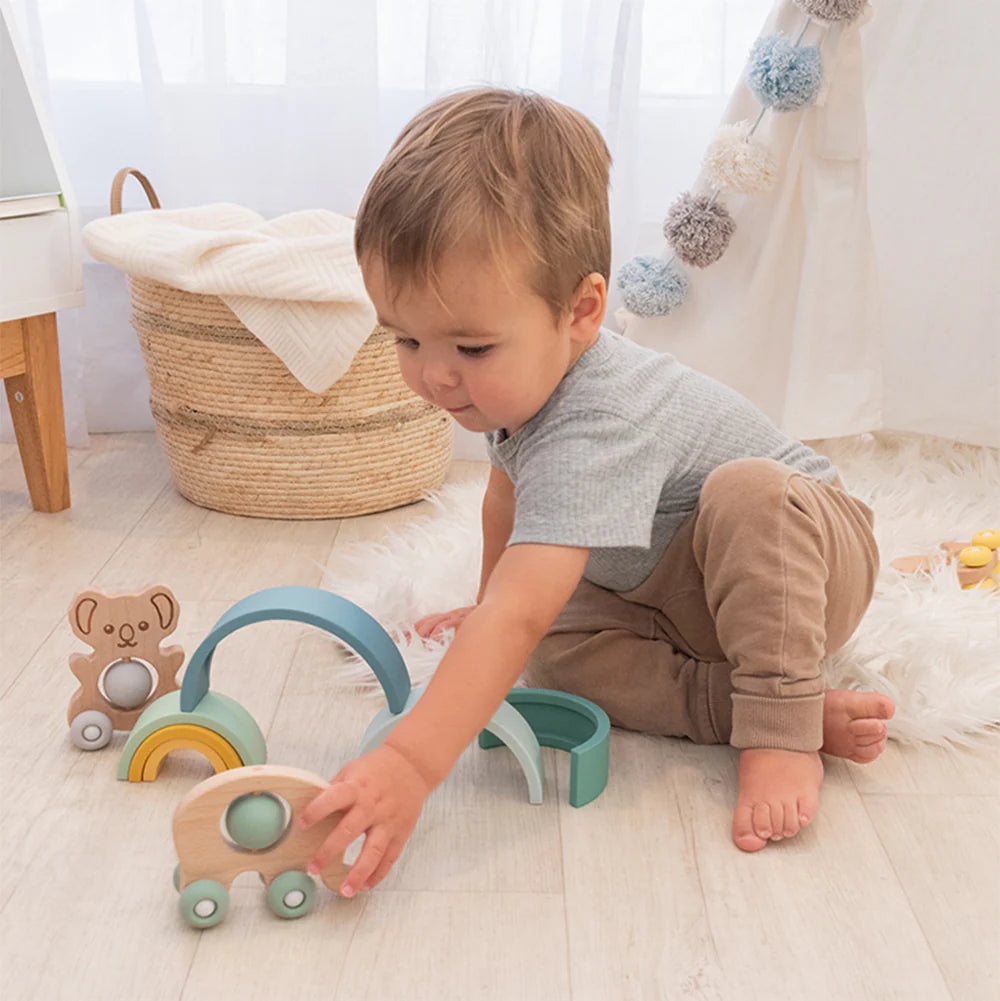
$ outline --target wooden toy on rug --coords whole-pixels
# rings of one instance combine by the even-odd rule
[[[899,572],[906,574],[931,571],[941,565],[942,561],[955,564],[959,583],[964,590],[977,589],[996,590],[1000,594],[1000,564],[998,560],[997,551],[1000,546],[1000,530],[986,529],[976,533],[970,542],[942,542],[939,547],[942,553],[930,555],[919,555],[903,557],[891,561],[890,565]]]
[[[74,633],[92,648],[92,654],[73,653],[69,659],[70,669],[80,682],[80,687],[71,698],[67,714],[73,743],[84,750],[93,750],[103,747],[110,741],[113,730],[130,730],[146,707],[154,700],[178,689],[176,675],[183,662],[184,654],[180,645],[161,646],[162,641],[175,630],[180,606],[170,589],[161,585],[153,585],[140,592],[108,594],[95,590],[86,590],[74,596],[68,615]]]
[[[297,825],[298,812],[328,786],[325,780],[307,771],[286,767],[259,765],[227,770],[198,784],[183,797],[173,815],[173,838],[179,862],[174,873],[174,886],[180,893],[179,908],[184,920],[194,928],[208,928],[222,921],[229,907],[229,888],[236,876],[245,871],[257,871],[266,885],[268,904],[277,916],[290,919],[302,917],[314,906],[316,885],[305,868],[340,819],[342,812],[333,813],[306,830]],[[350,869],[341,859],[330,863],[318,876],[327,887],[336,893]]]

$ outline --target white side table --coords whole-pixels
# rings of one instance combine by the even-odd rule
[[[72,189],[24,57],[7,0],[0,0],[0,373],[10,406],[17,442],[33,507],[50,513],[68,508],[70,502],[56,316],[56,311],[84,304],[80,242]]]

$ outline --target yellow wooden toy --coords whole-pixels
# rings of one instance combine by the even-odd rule
[[[889,564],[899,572],[906,574],[931,571],[944,562],[955,564],[959,582],[963,590],[980,589],[995,590],[999,593],[1000,562],[996,553],[1000,546],[1000,530],[986,529],[976,533],[970,542],[944,542],[940,544],[941,554],[900,557]]]

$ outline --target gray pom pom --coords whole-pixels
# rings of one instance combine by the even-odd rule
[[[726,208],[705,195],[695,196],[686,191],[669,209],[663,230],[669,244],[680,259],[691,266],[704,267],[711,264],[722,256],[737,226]]]
[[[809,15],[819,20],[828,22],[847,21],[852,21],[856,19],[866,5],[866,0],[794,0],[795,4]]]
[[[682,271],[674,264],[659,257],[640,255],[629,261],[619,269],[617,279],[626,309],[639,316],[646,317],[666,315],[683,302],[689,290],[689,281]]]

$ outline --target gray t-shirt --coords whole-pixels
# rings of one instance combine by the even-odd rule
[[[509,544],[540,543],[591,548],[584,576],[597,585],[620,592],[636,587],[652,572],[680,525],[694,510],[708,473],[727,461],[745,457],[768,457],[829,483],[838,475],[831,461],[777,429],[764,414],[738,392],[674,359],[603,329],[597,341],[566,374],[540,411],[511,436],[502,430],[485,433],[490,461],[510,478],[515,487],[515,520]]]

